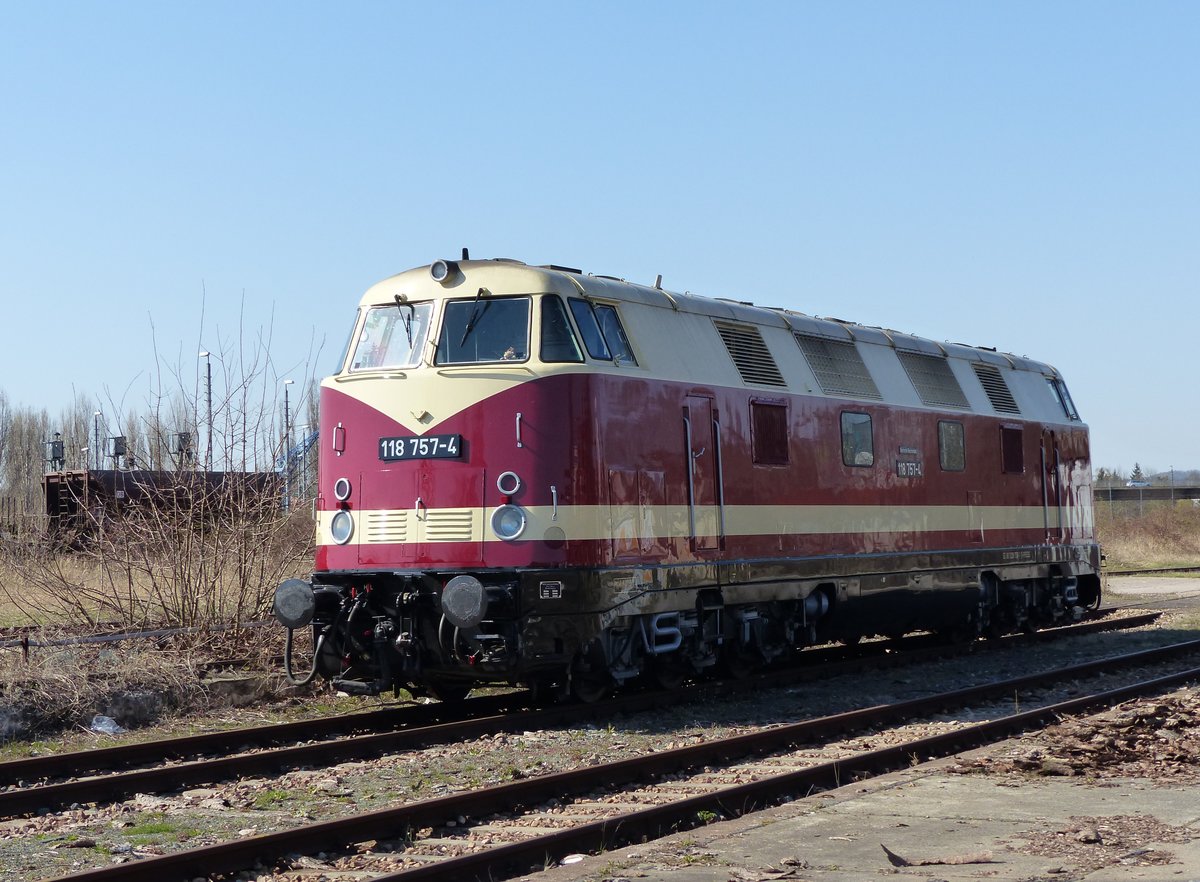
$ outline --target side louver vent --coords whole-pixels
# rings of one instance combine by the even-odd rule
[[[877,400],[883,398],[853,342],[832,340],[824,337],[796,333],[795,337],[818,382],[825,393]]]
[[[473,525],[475,514],[472,510],[432,510],[427,513],[425,530],[427,539],[431,541],[471,541],[473,536]]]
[[[757,327],[714,322],[717,329],[743,381],[749,384],[785,387],[787,386]]]
[[[368,512],[365,516],[365,536],[368,543],[403,543],[408,541],[408,513],[404,511],[385,511],[383,512]]]
[[[994,365],[976,362],[972,366],[995,410],[1001,413],[1020,414],[1020,410],[1013,397],[999,369]]]
[[[946,358],[912,352],[898,351],[897,354],[922,402],[929,406],[940,406],[969,409],[969,404],[965,395]]]

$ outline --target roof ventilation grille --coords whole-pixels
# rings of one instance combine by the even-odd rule
[[[926,406],[942,406],[969,409],[970,405],[946,358],[942,357],[906,351],[897,351],[898,356],[921,400]]]
[[[795,334],[795,338],[823,391],[827,394],[843,395],[853,397],[880,400],[882,396],[854,343],[833,340],[825,337],[803,334]]]
[[[757,327],[736,325],[719,322],[714,323],[744,383],[782,387],[787,386]]]
[[[996,412],[1012,414],[1020,414],[1020,410],[998,367],[993,365],[975,361],[972,366]]]

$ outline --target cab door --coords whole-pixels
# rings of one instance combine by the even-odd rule
[[[683,411],[687,464],[689,532],[693,551],[718,550],[723,532],[723,514],[720,467],[719,428],[712,399],[706,396],[688,395]]]
[[[1043,479],[1042,484],[1045,531],[1046,542],[1052,544],[1061,542],[1064,536],[1063,505],[1063,498],[1058,440],[1054,431],[1045,429],[1042,435],[1041,454]]]

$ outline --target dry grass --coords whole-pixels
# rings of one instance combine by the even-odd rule
[[[215,660],[236,659],[251,671],[266,672],[276,667],[275,659],[282,650],[282,629],[267,625],[236,631],[203,632],[156,639],[135,638],[112,643],[75,643],[44,645],[69,633],[40,629],[36,636],[41,645],[32,646],[26,656],[19,647],[0,650],[0,742],[7,737],[37,737],[87,726],[95,714],[105,714],[129,727],[153,723],[174,715],[185,715],[222,706],[229,700],[225,693],[209,694],[208,681],[197,675],[205,663]]]
[[[190,653],[146,652],[122,644],[49,647],[32,650],[26,660],[19,650],[7,650],[0,654],[0,700],[20,718],[11,722],[15,733],[44,733],[86,724],[96,714],[124,717],[129,715],[129,697],[139,695],[153,717],[171,708],[192,704],[202,697]]]
[[[1200,564],[1200,510],[1189,501],[1172,504],[1167,502],[1147,503],[1141,506],[1136,503],[1098,504],[1096,511],[1097,532],[1111,569],[1179,566]]]
[[[134,723],[152,722],[173,709],[187,711],[205,708],[211,703],[198,673],[201,662],[237,658],[260,672],[277,667],[267,660],[282,651],[282,628],[249,624],[266,619],[275,586],[284,578],[306,572],[311,565],[312,524],[306,512],[283,515],[272,498],[231,505],[210,504],[207,510],[149,508],[129,510],[122,519],[99,522],[78,541],[56,551],[44,542],[0,545],[0,628],[31,627],[30,639],[36,642],[26,658],[19,647],[0,650],[0,739],[45,734],[87,724],[98,713]],[[58,637],[127,631],[179,630],[177,635],[99,644],[46,645]]]

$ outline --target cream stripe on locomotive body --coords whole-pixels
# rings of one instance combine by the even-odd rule
[[[281,619],[327,632],[318,670],[366,693],[407,684],[447,694],[480,680],[600,685],[650,670],[706,667],[735,645],[739,659],[763,660],[813,640],[920,628],[977,630],[1063,616],[1099,597],[1087,433],[1055,368],[1027,359],[779,310],[674,293],[555,267],[466,260],[403,272],[368,289],[341,369],[322,383],[316,563],[311,588],[280,589],[276,612],[290,600],[301,612]]]

